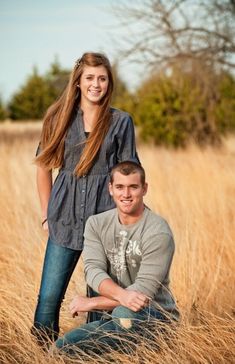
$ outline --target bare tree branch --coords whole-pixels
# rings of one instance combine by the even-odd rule
[[[182,59],[203,59],[210,63],[221,67],[225,66],[235,68],[235,0],[168,0],[146,0],[140,1],[136,0],[135,2],[126,2],[116,6],[115,10],[118,15],[122,17],[122,24],[126,24],[127,28],[127,35],[119,52],[122,56],[129,57],[132,61],[144,62],[150,65],[164,66],[173,60]]]

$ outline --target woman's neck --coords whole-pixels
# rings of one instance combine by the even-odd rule
[[[86,103],[82,103],[82,101],[80,107],[83,112],[83,116],[84,130],[87,132],[91,132],[94,128],[96,124],[97,120],[97,117],[99,109],[99,105],[91,105]]]

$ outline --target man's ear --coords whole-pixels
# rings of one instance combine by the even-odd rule
[[[108,187],[110,195],[112,196],[113,194],[112,189],[112,185],[109,181],[109,183]]]
[[[148,188],[148,183],[145,183],[143,187],[143,196],[146,195]]]

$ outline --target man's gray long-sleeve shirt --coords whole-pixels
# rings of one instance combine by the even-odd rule
[[[166,311],[171,312],[173,316],[177,316],[177,311],[175,302],[169,289],[169,273],[174,251],[174,241],[172,233],[166,221],[160,216],[145,208],[144,212],[141,218],[137,223],[129,225],[123,225],[119,222],[117,209],[113,209],[109,211],[90,217],[87,222],[84,235],[85,239],[83,257],[84,255],[85,275],[88,285],[97,292],[100,284],[104,279],[110,278],[122,287],[127,289],[139,291],[152,298],[154,306],[159,307]]]

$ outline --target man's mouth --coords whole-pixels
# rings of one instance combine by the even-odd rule
[[[132,202],[132,200],[121,200],[121,202],[125,205],[130,205]]]

